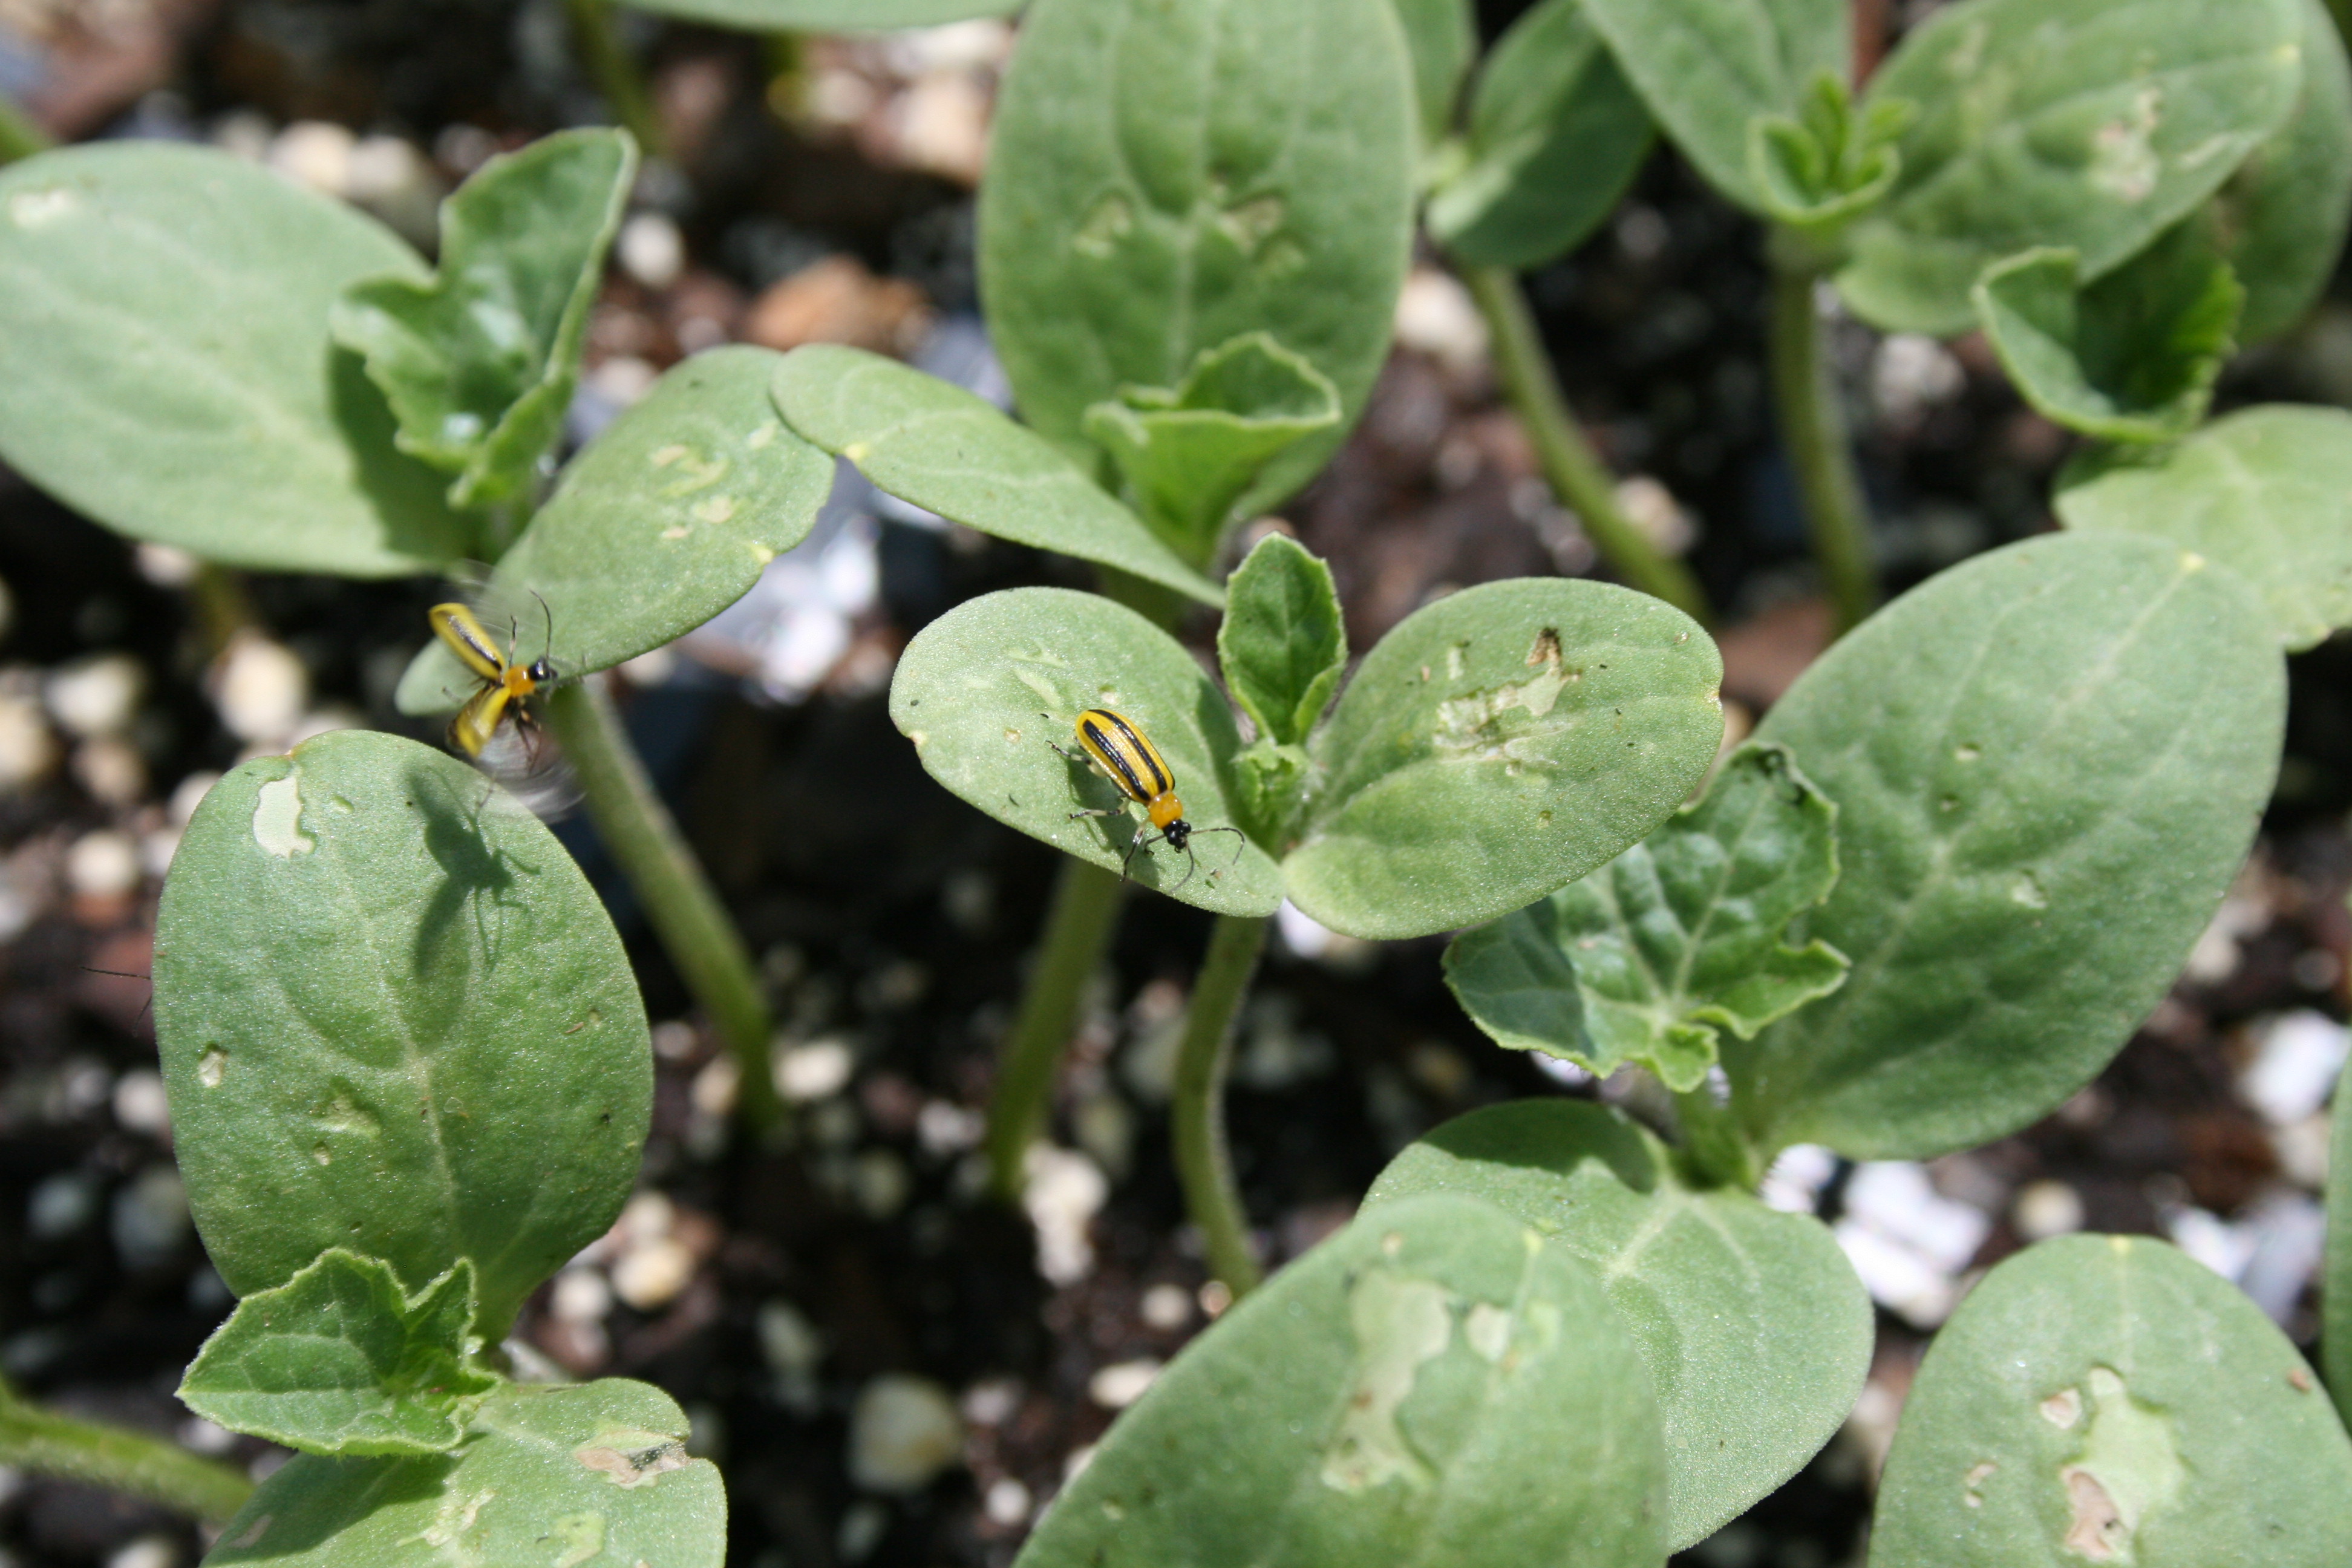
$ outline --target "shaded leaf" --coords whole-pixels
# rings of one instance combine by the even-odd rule
[[[1856,1159],[1923,1157],[1996,1139],[2052,1110],[2095,1075],[2162,996],[2242,865],[2277,768],[2284,718],[2283,664],[2259,607],[2240,581],[2164,542],[2110,533],[2059,533],[1995,550],[1929,579],[1842,639],[1782,697],[1756,734],[1790,749],[1807,776],[1838,805],[1839,881],[1805,929],[1853,960],[1846,985],[1746,1041],[1720,1042],[1743,1120],[1764,1151],[1814,1141]]]
[[[667,373],[568,465],[553,495],[499,563],[487,587],[487,603],[514,607],[528,618],[520,644],[527,655],[543,647],[565,678],[605,668],[670,642],[707,622],[749,592],[769,562],[806,537],[831,490],[835,463],[783,426],[768,393],[780,354],[744,344],[693,355]],[[404,713],[448,711],[474,689],[475,679],[436,637],[414,658],[395,700]]]
[[[1540,265],[1579,245],[1615,206],[1644,160],[1654,137],[1650,117],[1583,12],[1582,0],[1541,0],[1506,31],[1481,69],[1472,99],[1462,163],[1431,194],[1424,216],[1430,231],[1452,254],[1473,265],[1518,268]]]
[[[1578,1061],[1600,1076],[1631,1061],[1647,1066],[1677,1092],[1697,1088],[1717,1060],[1718,1027],[1744,1037],[1842,984],[1848,965],[1842,954],[1820,941],[1797,948],[1782,941],[1790,921],[1824,899],[1836,880],[1835,807],[1796,770],[1784,748],[1750,743],[1726,761],[1703,801],[1683,808],[1648,838],[1598,871],[1513,914],[1457,937],[1444,956],[1446,981],[1465,1011],[1499,1044]]]
[[[2047,1241],[2005,1261],[1976,1286],[1930,1345],[1906,1398],[1881,1485],[1871,1540],[1871,1568],[2070,1568],[2085,1562],[2169,1568],[2258,1562],[2269,1568],[2321,1568],[2352,1560],[2352,1447],[2300,1355],[2262,1310],[2224,1279],[2168,1245],[2142,1237],[2074,1236]]]
[[[1328,704],[1347,660],[1347,643],[1341,611],[1328,566],[1286,535],[1271,532],[1260,541],[1229,579],[1227,609],[1218,633],[1220,667],[1235,702],[1252,718],[1261,736],[1292,746],[1305,740]]]
[[[2272,404],[2232,413],[2138,464],[2124,463],[2087,472],[2062,489],[2054,505],[2069,528],[2148,533],[2203,555],[2248,581],[2261,596],[2275,634],[2291,651],[2313,647],[2352,621],[2352,415],[2331,408]]]
[[[429,571],[473,552],[472,525],[449,511],[435,472],[394,448],[392,417],[354,357],[337,351],[329,333],[329,310],[345,286],[376,273],[424,274],[416,255],[374,220],[229,154],[163,142],[126,141],[61,149],[0,169],[0,455],[25,477],[81,512],[121,532],[237,566],[378,578]]]
[[[332,312],[336,340],[362,356],[398,418],[401,448],[456,476],[447,491],[453,506],[473,507],[528,498],[541,461],[555,442],[572,395],[589,313],[636,168],[635,150],[625,132],[593,129],[558,132],[486,163],[442,205],[440,270],[429,282],[406,274],[367,280],[349,287]]]
[[[1971,292],[1979,321],[2013,382],[2032,406],[2062,426],[2112,442],[2155,442],[2183,435],[2201,420],[2223,362],[2234,347],[2232,333],[2245,296],[2226,262],[2215,256],[2194,224],[2184,224],[2116,270],[2084,289],[2078,282],[2078,257],[2071,250],[2033,249],[1990,267]]]
[[[1364,1568],[1461,1562],[1496,1568],[1654,1568],[1661,1559],[1664,1476],[1650,1381],[1591,1268],[1494,1206],[1462,1196],[1431,1195],[1386,1204],[1276,1276],[1195,1340],[1117,1423],[1041,1521],[1018,1560],[1019,1568],[1192,1568],[1245,1563],[1269,1568],[1344,1563]]]
[[[1337,425],[1341,413],[1337,390],[1312,364],[1284,349],[1267,333],[1246,334],[1202,354],[1176,389],[1124,387],[1118,398],[1090,406],[1082,423],[1087,435],[1108,454],[1125,480],[1137,510],[1158,535],[1187,561],[1205,567],[1214,557],[1239,500],[1274,458],[1303,438]]]
[[[1139,883],[1220,913],[1261,917],[1273,912],[1282,898],[1281,874],[1261,847],[1223,833],[1195,838],[1192,858],[1162,845],[1128,855],[1141,817],[1107,777],[1079,759],[1074,727],[1079,710],[1106,706],[1129,719],[1163,753],[1192,826],[1202,830],[1235,825],[1225,769],[1241,745],[1233,717],[1214,685],[1187,650],[1146,618],[1102,596],[1053,588],[1023,588],[971,600],[929,624],[903,651],[891,686],[891,720],[914,742],[925,769],[950,791],[996,819],[1092,864],[1127,871]],[[1073,819],[1072,813],[1097,808],[1110,815]]]
[[[1493,1204],[1591,1266],[1649,1372],[1657,1394],[1666,1458],[1666,1549],[1677,1552],[1704,1538],[1789,1479],[1839,1430],[1861,1390],[1874,1342],[1869,1298],[1827,1228],[1811,1216],[1776,1213],[1743,1192],[1685,1186],[1666,1147],[1617,1111],[1588,1102],[1544,1099],[1491,1106],[1448,1121],[1407,1147],[1381,1173],[1363,1201],[1368,1221],[1386,1204],[1433,1193],[1461,1194]]]
[[[1318,922],[1355,936],[1422,936],[1496,918],[1601,866],[1664,821],[1703,776],[1718,746],[1720,658],[1704,630],[1664,602],[1613,585],[1583,580],[1528,579],[1481,584],[1438,600],[1399,625],[1367,656],[1309,747],[1323,775],[1301,843],[1284,862],[1290,898]]]
[[[1478,52],[1476,20],[1471,0],[1391,0],[1407,38],[1423,142],[1433,145],[1450,132],[1461,85]]]
[[[1649,109],[1675,145],[1721,195],[1753,213],[1766,210],[1749,163],[1750,123],[1760,117],[1794,116],[1809,86],[1823,72],[1842,82],[1852,77],[1852,25],[1843,0],[1582,0],[1586,9]]]
[[[1086,465],[1097,460],[1081,431],[1086,411],[1128,386],[1174,386],[1202,353],[1252,331],[1269,331],[1331,381],[1342,401],[1342,422],[1297,443],[1273,462],[1244,503],[1244,510],[1267,510],[1321,467],[1361,409],[1385,357],[1412,238],[1419,139],[1412,66],[1391,0],[1034,0],[997,102],[979,210],[981,285],[990,329],[1025,420]]]
[[[313,1453],[368,1456],[439,1453],[458,1447],[477,1399],[499,1380],[467,1364],[469,1326],[474,1313],[474,1268],[467,1258],[410,1297],[388,1264],[331,1247],[281,1287],[249,1294],[205,1343],[182,1380],[178,1396],[193,1410],[220,1426]]]
[[[2352,216],[2352,74],[2342,37],[2321,0],[2301,0],[2303,85],[2293,114],[2281,129],[2250,153],[2215,198],[2210,210],[2212,230],[2248,297],[2237,336],[2247,345],[2262,343],[2287,331],[2311,308],[2335,269]]]
[[[178,1159],[198,1226],[221,1277],[241,1296],[285,1283],[328,1247],[346,1247],[388,1262],[405,1285],[421,1285],[468,1258],[476,1266],[479,1335],[499,1339],[525,1295],[611,1224],[634,1183],[650,1113],[651,1057],[643,1007],[619,941],[593,890],[542,824],[468,766],[434,750],[382,732],[335,731],[236,768],[205,796],[179,847],[161,900],[154,963],[156,1026]]]
[[[772,390],[776,405],[794,432],[825,450],[847,458],[880,489],[993,536],[1108,565],[1212,605],[1221,603],[1221,593],[1052,445],[971,393],[876,354],[845,347],[816,345],[795,350],[779,365]]]
[[[1855,312],[1884,330],[1955,334],[1974,325],[1969,290],[1989,264],[2041,247],[2074,249],[2084,280],[2104,277],[2210,197],[2249,154],[2285,123],[2300,88],[2298,0],[2243,0],[2222,28],[2202,0],[1960,0],[1937,10],[1910,34],[1870,82],[1866,104],[1905,98],[1920,110],[1900,143],[1901,169],[1889,198],[1850,235],[1853,258],[1836,280]]]
[[[333,1458],[299,1454],[268,1477],[204,1561],[207,1568],[265,1563],[276,1568],[377,1568],[385,1563],[427,1561],[491,1564],[659,1564],[661,1568],[719,1568],[725,1558],[726,1496],[718,1468],[686,1454],[687,1418],[668,1396],[645,1384],[605,1378],[582,1386],[503,1385],[475,1411],[466,1443],[452,1454],[415,1458]]]

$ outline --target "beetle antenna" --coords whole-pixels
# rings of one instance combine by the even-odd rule
[[[545,638],[542,650],[542,661],[552,661],[552,633],[551,612],[543,596],[537,589],[532,588],[532,595],[541,605],[545,624]]]

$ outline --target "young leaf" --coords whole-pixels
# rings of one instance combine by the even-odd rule
[[[1347,644],[1340,607],[1328,567],[1287,536],[1271,532],[1259,542],[1228,582],[1228,605],[1218,636],[1219,658],[1230,692],[1264,736],[1284,745],[1304,742],[1326,707],[1347,661]]]
[[[355,358],[336,352],[327,328],[332,300],[352,281],[377,273],[423,274],[415,254],[374,220],[229,154],[152,141],[122,141],[57,150],[0,169],[0,458],[44,489],[121,533],[254,569],[378,577],[429,571],[469,553],[473,527],[449,511],[434,472],[394,448],[392,418]]]
[[[1650,837],[1598,871],[1509,916],[1456,937],[1444,958],[1447,983],[1471,1018],[1501,1045],[1574,1060],[1602,1076],[1629,1061],[1647,1066],[1677,1092],[1697,1088],[1717,1060],[1719,1026],[1743,1037],[1843,984],[1848,963],[1839,952],[1818,940],[1799,949],[1782,942],[1790,920],[1823,900],[1836,880],[1835,806],[1804,778],[1783,748],[1749,743],[1726,761],[1703,801],[1683,808]]]
[[[778,365],[772,387],[774,404],[793,430],[823,449],[847,458],[882,490],[991,535],[1110,566],[1215,605],[1223,595],[1049,442],[1010,420],[979,396],[881,356],[845,347],[816,345],[795,350]]]
[[[2333,1098],[2326,1197],[2326,1236],[2319,1291],[2322,1320],[2320,1346],[2328,1388],[2339,1415],[2347,1426],[2352,1426],[2352,1063],[2348,1063],[2338,1080]]]
[[[1604,864],[1664,821],[1704,775],[1718,747],[1720,660],[1712,640],[1692,620],[1657,598],[1586,580],[1527,579],[1473,586],[1414,613],[1369,653],[1310,747],[1325,775],[1301,843],[1283,866],[1290,897],[1316,921],[1352,935],[1389,938],[1425,935],[1497,918]]]
[[[628,0],[629,8],[751,32],[797,31],[832,33],[857,33],[930,26],[973,18],[1006,16],[1019,9],[1025,0]]]
[[[1774,220],[1818,237],[1831,237],[1875,205],[1892,189],[1901,163],[1896,142],[1916,113],[1915,106],[1901,99],[1878,99],[1858,115],[1843,81],[1822,71],[1805,91],[1799,114],[1760,117],[1749,123],[1749,174],[1766,213]]]
[[[643,1007],[618,938],[588,882],[541,822],[469,767],[438,752],[388,734],[352,731],[322,734],[287,755],[248,761],[213,788],[190,823],[163,893],[154,960],[156,1023],[179,1164],[215,1267],[240,1296],[283,1284],[327,1247],[343,1246],[388,1262],[405,1285],[422,1285],[467,1258],[476,1268],[480,1337],[500,1338],[524,1295],[609,1226],[634,1183],[650,1112],[651,1059]]]
[[[1213,559],[1237,502],[1274,458],[1303,438],[1339,424],[1340,406],[1337,390],[1311,363],[1284,349],[1269,334],[1255,331],[1202,353],[1176,389],[1124,387],[1117,399],[1090,406],[1083,428],[1114,460],[1147,523],[1186,561],[1205,566]]]
[[[1535,1099],[1492,1106],[1450,1121],[1407,1147],[1381,1173],[1363,1201],[1368,1219],[1388,1204],[1433,1193],[1460,1194],[1493,1204],[1591,1266],[1649,1371],[1657,1394],[1667,1463],[1666,1550],[1678,1552],[1709,1534],[1794,1475],[1842,1426],[1862,1388],[1874,1337],[1870,1300],[1828,1229],[1811,1216],[1781,1214],[1733,1189],[1696,1190],[1684,1184],[1669,1150],[1617,1111],[1585,1101]]]
[[[1095,459],[1081,432],[1086,411],[1128,386],[1174,386],[1201,353],[1248,332],[1272,331],[1338,387],[1344,419],[1283,452],[1251,490],[1244,510],[1269,509],[1321,467],[1361,408],[1385,356],[1411,245],[1419,139],[1412,70],[1391,0],[1033,0],[998,100],[980,205],[980,276],[990,328],[1025,419],[1087,464]]]
[[[2074,249],[2084,280],[2102,278],[2210,197],[2253,149],[2278,131],[2294,109],[2301,80],[2299,0],[2242,0],[2221,29],[2205,0],[1959,0],[1931,14],[1872,79],[1865,103],[1906,98],[1921,110],[1900,142],[1901,169],[1890,197],[1850,234],[1853,258],[1837,281],[1856,313],[1885,330],[1955,334],[1974,325],[1969,290],[1989,264],[2038,246]]]
[[[1464,163],[1431,194],[1424,216],[1430,231],[1453,255],[1472,265],[1517,268],[1541,265],[1576,247],[1607,216],[1638,172],[1653,141],[1651,119],[1585,15],[1582,0],[1544,0],[1513,23],[1481,69],[1472,99]]]
[[[2008,545],[1931,578],[1841,640],[1774,706],[1757,738],[1783,745],[1838,808],[1839,881],[1806,929],[1853,960],[1846,985],[1746,1041],[1720,1042],[1743,1119],[1763,1150],[1817,1141],[1856,1159],[1922,1158],[2000,1137],[2053,1109],[2098,1071],[2161,997],[2241,867],[2276,772],[2284,720],[2284,666],[2260,607],[2238,579],[2168,543],[2117,533],[2060,533]]]
[[[2192,222],[2183,223],[2116,271],[2084,289],[2078,282],[2078,258],[2072,250],[2031,250],[1989,267],[1971,292],[1978,318],[2011,379],[2030,404],[2056,423],[2107,441],[2145,443],[2171,439],[2193,428],[2203,416],[2223,361],[2229,353],[2245,292]]]
[[[717,1467],[685,1453],[688,1420],[673,1400],[647,1384],[604,1378],[581,1386],[502,1384],[474,1414],[466,1442],[452,1455],[415,1458],[332,1458],[299,1454],[268,1478],[205,1560],[208,1568],[250,1563],[278,1568],[372,1568],[415,1562],[491,1564],[659,1564],[661,1568],[720,1568],[725,1557],[726,1496]]]
[[[347,289],[332,313],[336,340],[366,359],[367,370],[399,417],[400,447],[456,476],[447,491],[453,506],[476,507],[525,497],[558,434],[573,391],[588,315],[635,172],[635,151],[625,132],[581,130],[557,133],[487,163],[442,205],[440,272],[428,282],[404,274],[360,282]]]
[[[2311,647],[2352,622],[2352,415],[2332,408],[2271,404],[2230,414],[2140,464],[2118,464],[2069,484],[2056,497],[2057,514],[2070,528],[2149,533],[2204,556],[2248,581],[2260,595],[2280,643],[2292,651]]]
[[[2280,130],[2251,153],[2210,204],[2211,226],[2222,253],[2247,291],[2238,337],[2246,345],[2261,343],[2285,332],[2310,309],[2334,271],[2352,217],[2352,72],[2341,33],[2321,0],[2301,0],[2303,84],[2293,115]]]
[[[2301,1356],[2260,1310],[2223,1279],[2168,1244],[2142,1237],[2073,1236],[2044,1242],[2004,1262],[1975,1287],[1929,1347],[1906,1399],[1883,1477],[1871,1540],[1871,1568],[2072,1568],[2087,1562],[2170,1568],[2260,1563],[2266,1568],[2329,1568],[2352,1560],[2352,1446]]]
[[[1061,1491],[1018,1560],[1019,1568],[1142,1568],[1146,1565],[1252,1563],[1256,1568],[1390,1568],[1469,1562],[1490,1568],[1655,1568],[1663,1555],[1664,1467],[1649,1378],[1591,1268],[1496,1207],[1461,1195],[1428,1195],[1384,1205],[1285,1269],[1196,1339],[1112,1428],[1087,1467]]]
[[[184,1377],[178,1395],[191,1409],[229,1430],[252,1434],[306,1452],[361,1456],[446,1453],[462,1442],[472,1406],[499,1380],[467,1364],[469,1326],[474,1313],[474,1266],[466,1258],[411,1297],[388,1264],[331,1247],[281,1287],[249,1294],[205,1343]]]
[[[1760,117],[1796,115],[1809,84],[1824,72],[1842,83],[1852,77],[1851,21],[1843,0],[1583,0],[1584,6],[1654,118],[1694,166],[1726,199],[1759,215],[1767,209],[1750,174],[1749,123]]]
[[[835,463],[783,426],[768,394],[780,354],[744,344],[698,353],[674,367],[568,465],[554,494],[498,563],[487,598],[527,616],[515,631],[527,658],[543,649],[565,678],[605,668],[669,642],[708,621],[749,591],[771,560],[805,538],[831,490]],[[476,679],[436,637],[413,659],[395,700],[404,713],[446,712],[473,689]]]
[[[1478,51],[1475,9],[1470,0],[1391,0],[1407,39],[1423,142],[1434,145],[1450,132],[1462,82]]]
[[[1160,845],[1129,854],[1140,818],[1107,776],[1083,761],[1073,726],[1081,710],[1105,706],[1126,716],[1159,749],[1171,773],[1187,820],[1196,831],[1234,826],[1226,767],[1241,745],[1233,717],[1214,685],[1185,649],[1146,618],[1099,595],[1047,588],[1023,588],[972,600],[929,623],[901,654],[890,691],[891,720],[914,742],[925,769],[949,790],[999,821],[1097,866],[1125,869],[1138,883],[1219,913],[1258,916],[1273,913],[1282,896],[1281,874],[1262,847],[1224,832],[1195,837],[1190,857]],[[1106,816],[1072,817],[1086,810],[1106,810]]]

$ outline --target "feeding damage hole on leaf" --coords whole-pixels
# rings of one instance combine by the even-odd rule
[[[2139,203],[2154,192],[2161,174],[2161,163],[2151,143],[2159,121],[2160,90],[2149,86],[2137,92],[2131,109],[2125,117],[2105,123],[2095,132],[2089,180],[2099,189],[2127,203]]]
[[[281,859],[310,852],[315,847],[315,838],[303,831],[300,823],[301,801],[299,789],[299,769],[291,767],[283,778],[263,784],[257,794],[252,820],[255,841],[267,852]]]
[[[60,186],[49,188],[22,192],[11,198],[8,210],[11,222],[19,228],[33,229],[43,227],[72,213],[79,203],[71,190]]]
[[[659,492],[665,499],[679,499],[717,484],[729,471],[730,464],[725,458],[706,456],[683,444],[672,444],[658,448],[647,456],[649,465],[657,468],[677,468],[677,479]]]
[[[1966,1506],[1974,1509],[1980,1509],[1984,1503],[1980,1489],[1985,1481],[1997,1471],[1998,1466],[1990,1461],[1984,1461],[1971,1468],[1964,1478],[1964,1501]]]
[[[563,1546],[562,1553],[554,1559],[553,1568],[575,1568],[593,1560],[604,1551],[607,1521],[603,1514],[590,1511],[562,1516],[554,1521],[551,1533],[553,1542]]]
[[[1547,626],[1535,637],[1524,662],[1538,672],[1526,679],[1440,701],[1433,743],[1439,752],[1476,754],[1478,759],[1501,761],[1514,767],[1537,759],[1519,744],[1539,731],[1529,721],[1543,720],[1552,713],[1563,690],[1582,679],[1582,669],[1566,668],[1557,629]],[[1459,679],[1464,672],[1463,645],[1455,645],[1447,653],[1448,679]],[[1510,717],[1513,710],[1525,710],[1526,720]]]
[[[2170,1417],[2132,1397],[2122,1377],[2109,1367],[2093,1367],[2086,1380],[2090,1417],[2079,1456],[2057,1472],[2071,1514],[2063,1546],[2080,1557],[2094,1563],[2132,1563],[2134,1538],[2147,1518],[2175,1502],[2187,1479]],[[2058,1421],[2051,1410],[2063,1397],[2072,1396],[2072,1413],[2078,1417],[2085,1403],[2079,1390],[2070,1389],[2040,1403],[2043,1416],[2071,1430],[2074,1420]]]
[[[1134,226],[1132,204],[1123,193],[1114,191],[1098,197],[1073,236],[1071,245],[1075,250],[1096,258],[1108,258]]]
[[[630,1489],[652,1485],[660,1474],[686,1468],[692,1462],[680,1440],[659,1434],[617,1430],[574,1450],[573,1457],[583,1468],[604,1476],[612,1484]]]
[[[264,1513],[256,1518],[252,1524],[234,1537],[225,1541],[224,1544],[233,1549],[243,1550],[257,1544],[274,1522],[274,1515]]]
[[[216,1043],[207,1045],[198,1058],[197,1071],[199,1082],[205,1089],[217,1088],[224,1078],[228,1053]]]
[[[1359,1350],[1355,1384],[1319,1475],[1324,1485],[1341,1491],[1359,1492],[1397,1479],[1414,1488],[1426,1487],[1433,1479],[1433,1468],[1411,1445],[1397,1422],[1398,1410],[1411,1392],[1421,1365],[1445,1352],[1454,1325],[1451,1293],[1433,1282],[1376,1268],[1358,1278],[1349,1292],[1349,1317]]]

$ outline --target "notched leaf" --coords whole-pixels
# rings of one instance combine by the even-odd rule
[[[348,288],[332,314],[336,340],[366,358],[367,371],[398,415],[400,448],[455,476],[448,489],[452,505],[475,508],[526,498],[571,401],[589,312],[636,167],[636,151],[625,132],[586,130],[559,132],[486,163],[443,204],[440,270],[429,283],[401,277],[366,280]]]
[[[179,1395],[190,1408],[226,1428],[263,1436],[306,1452],[334,1455],[417,1455],[449,1451],[461,1443],[474,1403],[499,1381],[469,1363],[469,1337],[474,1312],[474,1268],[467,1258],[412,1296],[404,1291],[390,1265],[332,1247],[281,1287],[248,1295],[201,1350],[180,1385]]]
[[[1499,1044],[1573,1060],[1603,1076],[1628,1061],[1646,1066],[1677,1091],[1696,1089],[1717,1059],[1718,1027],[1749,1039],[1760,1027],[1843,984],[1847,960],[1823,942],[1790,947],[1782,937],[1791,920],[1825,900],[1836,879],[1835,806],[1801,774],[1782,747],[1749,744],[1727,760],[1706,796],[1606,868],[1510,916],[1457,937],[1444,956],[1447,982],[1471,1017]]]

